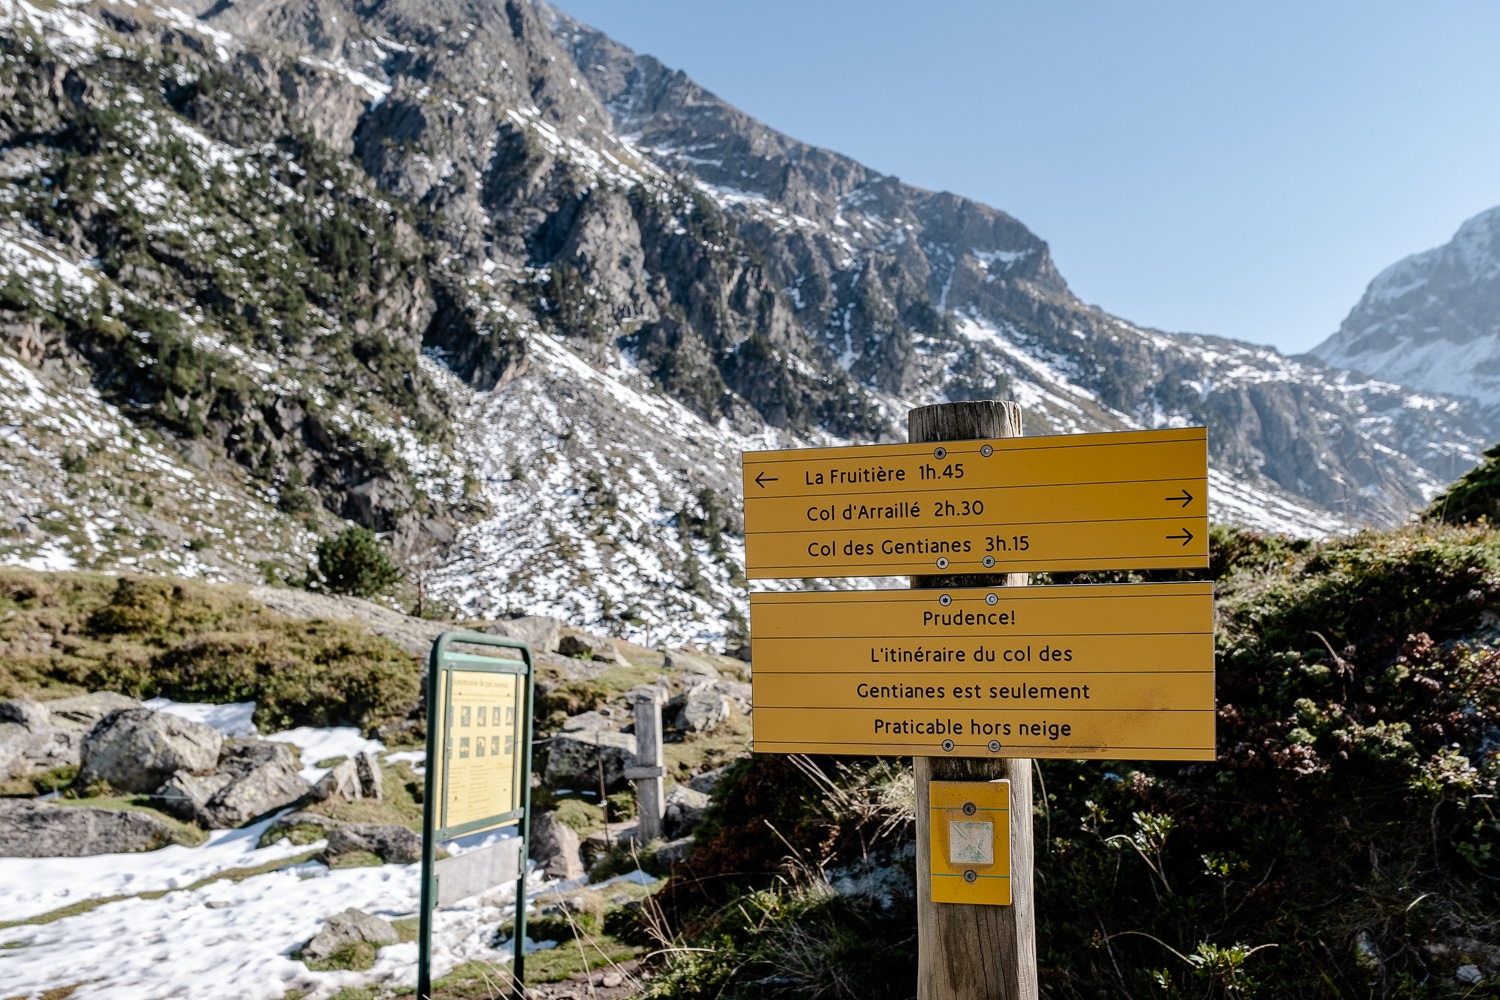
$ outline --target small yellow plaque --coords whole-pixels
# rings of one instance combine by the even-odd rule
[[[966,782],[934,781],[929,784],[930,803],[931,897],[934,902],[991,905],[1011,905],[1009,808],[1010,788],[1008,779],[991,782]]]

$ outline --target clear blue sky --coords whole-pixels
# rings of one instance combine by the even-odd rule
[[[1500,203],[1500,3],[1445,0],[1441,3],[1319,2],[1308,3],[995,2],[852,0],[556,0],[563,9],[638,51],[650,53],[766,123],[803,141],[834,149],[919,186],[957,192],[1010,212],[1049,242],[1061,272],[1081,298],[1143,325],[1232,336],[1298,352],[1333,332],[1375,273],[1404,255],[1445,242],[1465,218]]]

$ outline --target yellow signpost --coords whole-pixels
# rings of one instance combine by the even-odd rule
[[[1207,566],[1207,443],[1203,427],[1151,431],[743,453],[747,577],[753,579],[1063,570],[1177,568]]]
[[[754,746],[757,751],[897,755],[1160,759],[1213,759],[1215,734],[1212,585],[1205,582],[1021,588],[764,593],[752,595]]]

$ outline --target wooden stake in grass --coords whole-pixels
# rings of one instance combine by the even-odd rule
[[[1038,1000],[1033,897],[1032,762],[1026,759],[933,758],[914,758],[916,793],[918,929],[918,1000]],[[931,900],[929,783],[934,780],[990,780],[1010,778],[1010,816],[1012,906],[935,903]],[[908,439],[913,442],[970,440],[1021,436],[1022,409],[1014,402],[974,401],[920,407],[908,413]],[[1028,579],[1025,573],[912,577],[913,588],[1024,586]]]

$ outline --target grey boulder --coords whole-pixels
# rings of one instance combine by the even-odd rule
[[[156,850],[170,842],[173,828],[164,820],[144,812],[79,806],[64,806],[22,799],[0,799],[0,857],[77,857]]]
[[[568,787],[583,789],[597,789],[600,779],[599,768],[602,760],[604,782],[609,789],[624,786],[624,769],[635,765],[637,745],[635,736],[618,732],[581,730],[559,733],[550,742],[544,780],[552,788]]]
[[[565,656],[578,657],[617,662],[623,664],[627,663],[611,639],[583,634],[569,634],[561,636],[556,651]]]
[[[71,728],[85,733],[111,712],[120,709],[141,707],[141,703],[135,699],[112,692],[105,691],[46,702],[51,724],[57,727]]]
[[[581,843],[577,832],[557,819],[553,812],[543,812],[534,818],[530,825],[529,857],[549,876],[563,880],[571,880],[581,878],[586,874],[580,853]]]
[[[684,836],[661,844],[655,851],[654,859],[657,870],[669,870],[675,864],[684,860],[690,853],[693,846],[693,836]]]
[[[552,653],[558,651],[563,623],[558,619],[547,616],[526,616],[492,624],[484,629],[486,633],[503,636],[527,642],[533,653]]]
[[[346,801],[356,801],[361,795],[358,769],[353,759],[346,759],[332,766],[316,783],[312,789],[312,797],[319,801],[335,798],[340,798]]]
[[[24,698],[0,702],[0,780],[80,765],[83,735],[104,715],[115,708],[138,707],[140,702],[110,692],[102,692],[44,703]]]
[[[378,801],[383,800],[383,774],[376,756],[366,751],[362,751],[353,758],[343,760],[333,766],[312,786],[311,797],[318,801],[338,798],[348,801],[367,799]]]
[[[142,707],[117,709],[104,716],[84,736],[81,747],[81,768],[77,781],[83,787],[101,779],[119,792],[154,793],[179,772],[195,775],[211,774],[217,767],[223,737],[209,726]]]
[[[664,829],[669,837],[681,837],[690,833],[701,821],[710,803],[710,796],[686,785],[678,784],[673,787],[666,797],[663,824]]]
[[[667,708],[675,710],[672,719],[673,728],[683,732],[698,733],[709,733],[729,718],[730,703],[728,698],[717,690],[715,684],[705,684],[694,688],[672,700]]]
[[[298,772],[296,757],[291,748],[283,744],[263,741],[244,741],[231,744],[224,748],[216,773],[204,777],[181,771],[163,786],[160,793],[163,808],[185,819],[190,819],[209,829],[227,829],[240,826],[256,818],[297,801],[309,793],[310,787]]]
[[[363,852],[374,854],[386,863],[409,864],[420,860],[422,851],[422,838],[407,827],[394,824],[349,824],[329,831],[326,855],[331,862],[344,855]]]
[[[665,652],[665,665],[668,669],[681,670],[684,674],[694,677],[699,677],[710,680],[719,680],[721,675],[717,669],[704,657],[681,650],[670,649]]]
[[[373,754],[362,750],[354,758],[360,797],[378,802],[383,800],[383,776],[379,763]]]
[[[346,946],[363,942],[377,947],[399,942],[399,935],[389,922],[352,907],[331,917],[320,932],[302,948],[300,957],[306,960],[321,961],[327,959]]]
[[[50,712],[44,704],[28,698],[0,701],[0,722],[14,723],[34,732],[51,727]]]

